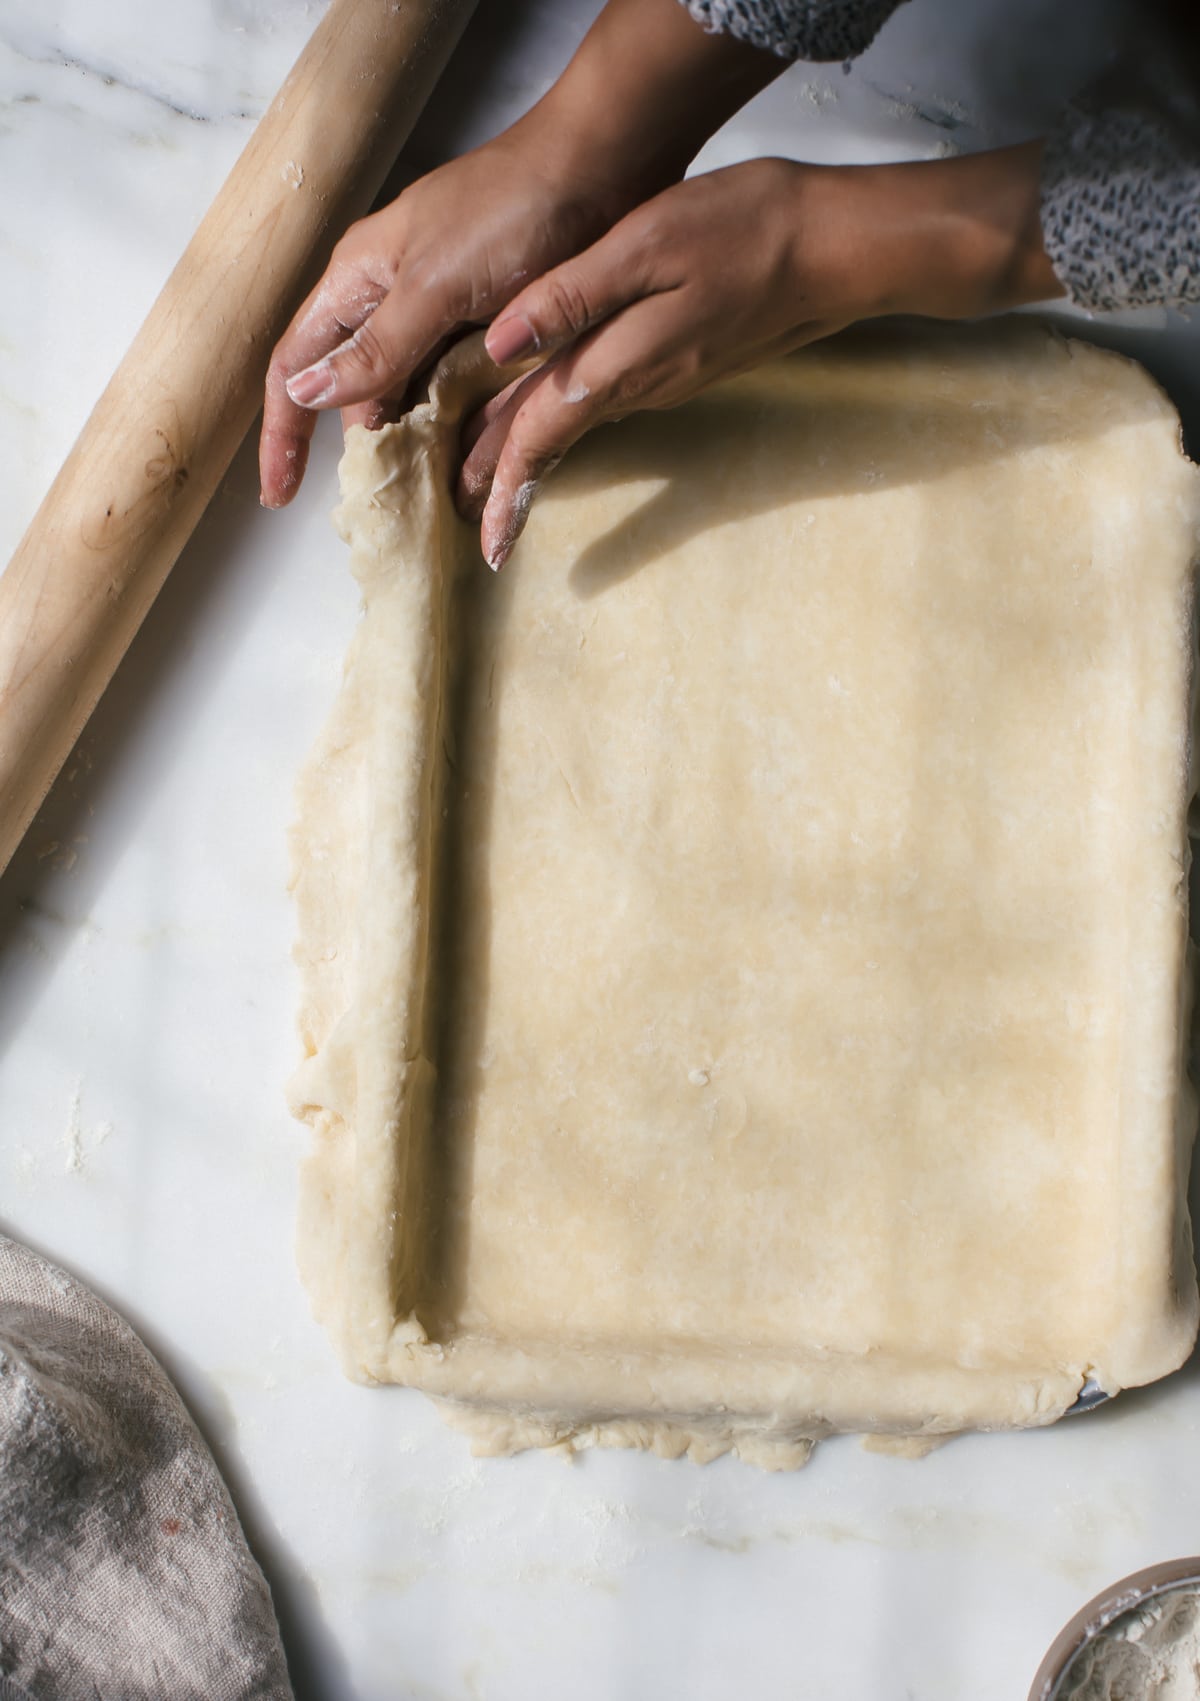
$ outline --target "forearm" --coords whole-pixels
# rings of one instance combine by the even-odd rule
[[[950,319],[978,317],[1064,293],[1044,248],[1040,221],[1041,142],[946,160],[847,168],[793,168],[795,193],[790,210],[797,278],[804,279],[807,258],[816,244],[843,285],[852,317],[911,314]]]
[[[1045,250],[1041,225],[1041,141],[951,159],[885,167],[890,193],[872,198],[877,209],[875,275],[884,280],[880,311],[916,313],[951,319],[976,317],[1059,296],[1064,292]],[[895,251],[894,265],[888,265],[889,244]]]
[[[515,129],[539,134],[586,179],[600,178],[632,187],[641,199],[679,178],[707,139],[749,100],[783,72],[787,64],[777,56],[725,35],[708,33],[676,0],[609,0],[572,60],[550,91]]]

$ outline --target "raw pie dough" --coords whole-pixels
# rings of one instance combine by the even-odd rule
[[[461,345],[402,424],[348,435],[338,520],[365,598],[338,705],[303,777],[295,853],[305,1054],[291,1097],[316,1134],[304,1181],[300,1259],[314,1302],[354,1377],[415,1385],[450,1403],[483,1449],[619,1443],[788,1466],[833,1430],[916,1437],[1054,1421],[1092,1375],[1108,1391],[1163,1376],[1188,1355],[1198,1311],[1185,1190],[1194,1108],[1184,1069],[1193,558],[1200,500],[1172,407],[1139,367],[1026,322],[964,331],[860,333],[723,383],[684,408],[599,429],[553,475],[505,572],[490,575],[446,494],[459,421],[494,379],[476,345]]]

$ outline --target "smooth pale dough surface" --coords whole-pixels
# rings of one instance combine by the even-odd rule
[[[444,1400],[481,1449],[622,1443],[789,1466],[833,1430],[917,1437],[1053,1421],[1091,1375],[1110,1391],[1165,1375],[1188,1355],[1198,1309],[1184,1192],[1194,1113],[1184,1063],[1193,564],[1200,497],[1171,406],[1139,367],[1027,323],[949,332],[875,332],[817,348],[720,385],[685,407],[595,431],[552,476],[503,575],[488,574],[446,495],[459,419],[488,383],[477,348],[460,348],[404,423],[348,436],[338,520],[365,598],[338,705],[303,777],[295,848],[305,1057],[291,1099],[316,1132],[304,1186],[300,1261],[315,1304],[353,1376],[415,1385]]]

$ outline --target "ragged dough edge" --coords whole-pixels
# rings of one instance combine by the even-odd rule
[[[730,1453],[744,1462],[769,1471],[797,1470],[808,1463],[819,1436],[763,1434],[747,1426],[689,1424],[647,1419],[603,1419],[585,1425],[508,1411],[468,1407],[452,1401],[434,1401],[445,1423],[468,1439],[475,1457],[507,1457],[533,1449],[550,1450],[569,1460],[594,1449],[615,1448],[635,1449],[673,1460],[685,1457],[697,1464],[706,1464]]]
[[[836,1421],[780,1420],[766,1424],[755,1418],[736,1419],[728,1414],[708,1418],[599,1417],[592,1421],[436,1398],[435,1403],[445,1423],[468,1438],[476,1457],[507,1457],[532,1449],[552,1450],[568,1458],[599,1448],[636,1448],[669,1459],[685,1458],[702,1465],[731,1453],[743,1462],[770,1471],[795,1470],[807,1464],[818,1442],[848,1431]],[[919,1428],[903,1432],[877,1431],[861,1435],[864,1450],[896,1458],[918,1460],[958,1438],[965,1431],[926,1419]],[[1061,1390],[1040,1410],[1036,1399],[1023,1415],[1023,1427],[1045,1427],[1062,1416]]]
[[[298,1258],[315,1313],[334,1339],[348,1375],[363,1382],[399,1382],[427,1389],[450,1424],[471,1436],[476,1451],[490,1455],[537,1447],[573,1454],[598,1446],[631,1446],[701,1462],[728,1452],[765,1469],[796,1468],[824,1435],[867,1427],[842,1410],[832,1422],[747,1419],[745,1423],[643,1413],[582,1421],[575,1409],[546,1408],[525,1410],[515,1387],[512,1403],[493,1407],[459,1398],[459,1387],[482,1391],[485,1364],[499,1364],[489,1342],[466,1375],[467,1341],[432,1342],[402,1292],[403,1211],[413,1205],[398,1182],[426,1061],[419,1045],[406,1048],[406,1067],[386,1087],[390,1111],[365,1130],[361,1113],[363,930],[356,925],[361,897],[370,887],[371,744],[360,694],[373,645],[380,641],[378,608],[394,585],[381,540],[365,534],[395,532],[398,512],[378,500],[387,486],[406,488],[423,472],[433,499],[424,516],[442,536],[453,528],[447,492],[450,439],[465,410],[495,385],[477,338],[455,350],[434,377],[430,401],[381,433],[350,432],[343,469],[345,499],[335,518],[352,549],[352,568],[363,587],[367,612],[348,653],[342,692],[297,785],[298,813],[291,840],[301,988],[300,1027],[305,1057],[288,1088],[290,1108],[313,1128],[314,1144],[303,1170],[298,1231]],[[1116,1343],[1110,1364],[1063,1367],[1060,1374],[1025,1381],[1003,1426],[982,1421],[979,1410],[957,1409],[935,1420],[912,1413],[913,1429],[866,1431],[880,1451],[926,1452],[965,1427],[1034,1427],[1053,1422],[1069,1408],[1088,1375],[1110,1393],[1161,1375],[1185,1358],[1195,1334],[1197,1309],[1190,1228],[1185,1209],[1174,1225],[1174,1304],[1144,1356],[1145,1342]],[[1182,1194],[1194,1131],[1195,1097],[1187,1085],[1178,1096],[1177,1170]],[[1187,1042],[1190,975],[1183,973],[1187,927],[1177,925],[1181,1049]],[[404,942],[416,988],[426,955],[418,926]],[[1079,344],[1066,344],[1073,358],[1133,367],[1133,363]],[[1192,737],[1180,809],[1195,790]],[[407,657],[415,678],[431,659],[415,650]],[[400,514],[399,531],[410,541],[411,498]],[[1163,420],[1178,437],[1178,421],[1164,397]],[[436,610],[429,604],[423,630],[436,633]],[[1006,331],[1018,344],[1036,331]],[[1182,620],[1193,620],[1190,585]],[[642,1389],[653,1406],[653,1376]],[[409,837],[421,845],[420,823]]]
[[[900,1436],[875,1434],[863,1436],[861,1445],[864,1451],[892,1457],[916,1460],[925,1458],[932,1452],[954,1440],[960,1432],[955,1431],[937,1435],[914,1435]]]

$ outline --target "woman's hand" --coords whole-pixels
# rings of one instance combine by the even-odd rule
[[[898,312],[965,318],[1062,293],[1041,243],[1039,143],[938,162],[845,169],[761,159],[682,182],[684,169],[708,135],[785,67],[777,58],[701,29],[675,0],[609,0],[571,64],[541,102],[500,138],[415,183],[389,207],[351,228],[325,275],[275,350],[268,375],[260,460],[264,504],[284,506],[300,484],[317,411],[341,408],[345,419],[375,424],[401,408],[410,381],[457,333],[490,321],[487,348],[499,365],[540,353],[542,366],[497,398],[469,425],[457,499],[464,512],[481,520],[481,546],[493,568],[503,564],[523,526],[540,480],[588,428],[636,408],[670,408],[717,378],[815,340],[855,320]]]
[[[632,194],[578,171],[563,171],[553,149],[538,146],[534,125],[528,124],[420,179],[386,208],[352,226],[335,249],[329,268],[275,349],[268,373],[259,466],[264,505],[277,508],[290,501],[302,479],[317,408],[343,406],[347,421],[378,425],[387,414],[386,403],[401,400],[411,378],[463,327],[487,323],[527,281],[587,245],[631,205]]]
[[[345,420],[376,424],[398,409],[410,380],[457,332],[489,321],[530,281],[585,248],[634,206],[679,179],[703,142],[751,96],[784,70],[783,60],[702,29],[675,0],[609,0],[568,67],[539,103],[499,138],[416,182],[390,206],[353,226],[336,248],[330,266],[274,351],[267,379],[260,458],[263,503],[270,508],[286,505],[300,486],[317,410],[342,408]]]
[[[588,249],[525,286],[491,325],[486,344],[497,365],[540,352],[545,364],[490,403],[467,431],[474,438],[460,475],[457,500],[463,513],[481,520],[482,550],[493,569],[502,566],[522,528],[541,479],[589,428],[637,409],[674,407],[712,381],[830,334],[850,322],[896,312],[966,318],[1063,293],[1042,248],[1039,215],[1040,143],[940,162],[857,168],[811,167],[779,159],[756,160],[674,185],[631,212]]]

